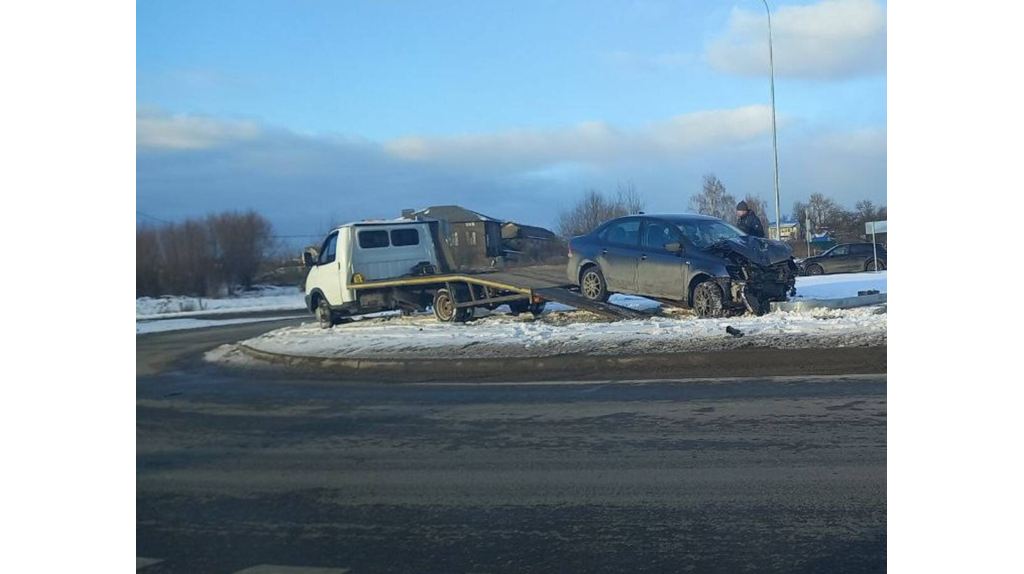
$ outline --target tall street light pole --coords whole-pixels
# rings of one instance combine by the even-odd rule
[[[771,119],[774,157],[774,181],[776,212],[776,239],[781,241],[781,219],[778,164],[778,156],[774,80],[773,48],[772,44],[771,21],[770,11],[766,0],[762,0],[766,10],[768,21],[768,39],[770,74],[771,110]]]

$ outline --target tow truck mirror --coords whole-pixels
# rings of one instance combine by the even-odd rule
[[[678,242],[672,242],[664,245],[664,248],[668,251],[673,253],[680,254],[684,251],[682,244]]]

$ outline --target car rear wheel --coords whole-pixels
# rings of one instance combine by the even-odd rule
[[[693,309],[698,316],[702,318],[719,317],[724,316],[725,312],[723,305],[723,294],[719,285],[713,281],[707,281],[698,284],[693,293]]]
[[[823,269],[820,265],[816,264],[811,264],[806,267],[806,275],[823,275]]]
[[[442,322],[463,322],[467,320],[471,313],[471,309],[467,308],[457,308],[455,300],[448,289],[439,289],[435,294],[433,301],[433,310],[436,318]]]
[[[584,271],[581,277],[580,284],[580,290],[584,297],[591,300],[605,302],[609,297],[606,282],[600,270],[597,266],[591,266]]]

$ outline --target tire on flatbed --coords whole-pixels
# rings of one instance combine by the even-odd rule
[[[539,317],[543,312],[546,306],[546,302],[532,303],[527,300],[520,301],[515,301],[508,303],[511,316],[517,316],[523,313],[529,312],[535,317]]]
[[[435,317],[442,322],[465,322],[472,314],[472,308],[455,308],[456,301],[451,292],[447,289],[440,289],[435,292],[432,305]]]

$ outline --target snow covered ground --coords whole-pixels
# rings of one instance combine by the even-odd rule
[[[517,317],[498,312],[464,324],[441,324],[428,314],[353,322],[324,331],[312,323],[277,330],[244,342],[247,346],[264,351],[293,355],[344,358],[490,358],[544,356],[563,354],[634,354],[716,350],[741,347],[827,347],[881,345],[886,341],[886,307],[878,306],[844,310],[821,309],[802,312],[777,312],[760,317],[748,316],[718,319],[697,319],[691,314],[672,311],[643,320],[604,322],[590,314],[577,311],[557,311],[545,313],[539,320],[527,315]],[[726,325],[743,331],[742,338],[726,334]]]
[[[155,298],[145,297],[136,299],[136,319],[145,319],[199,317],[228,313],[263,311],[303,310],[305,308],[304,293],[294,286],[286,287],[264,285],[234,296],[223,298],[201,298],[181,296],[172,296]]]
[[[427,312],[407,317],[392,315],[360,320],[322,331],[313,322],[277,330],[243,342],[247,346],[272,353],[337,358],[489,358],[545,356],[564,354],[635,354],[717,350],[746,347],[809,348],[885,345],[887,337],[886,305],[841,310],[819,309],[717,319],[697,319],[691,313],[676,309],[659,309],[660,304],[643,297],[615,295],[610,302],[653,313],[648,319],[607,322],[594,315],[559,304],[549,304],[542,318],[526,315],[511,317],[504,306],[493,313],[477,310],[477,319],[465,324],[442,324]],[[857,295],[858,291],[873,289],[886,293],[886,272],[798,278],[796,300],[843,298]],[[726,333],[727,325],[744,333],[739,338]]]

